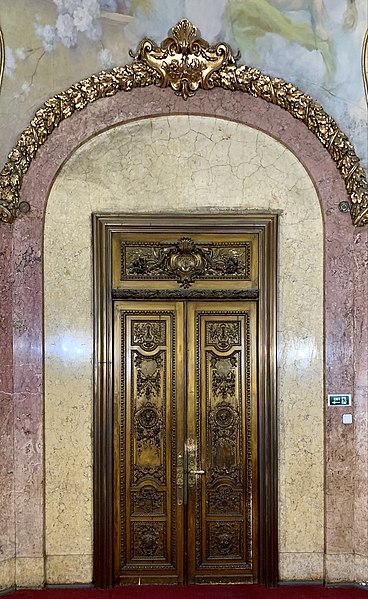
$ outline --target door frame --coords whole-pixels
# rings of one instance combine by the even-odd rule
[[[114,535],[113,506],[113,328],[112,251],[112,234],[142,226],[160,227],[166,230],[172,228],[176,235],[184,228],[200,231],[203,227],[231,232],[257,233],[259,241],[259,284],[256,296],[253,289],[251,298],[245,289],[243,299],[258,299],[258,429],[259,571],[259,583],[268,586],[276,586],[278,579],[278,478],[277,423],[276,312],[277,288],[277,246],[278,214],[267,213],[187,215],[180,214],[160,215],[97,214],[92,214],[93,254],[94,384],[94,422],[93,443],[94,465],[94,569],[93,580],[96,587],[105,588],[113,585],[113,545]]]

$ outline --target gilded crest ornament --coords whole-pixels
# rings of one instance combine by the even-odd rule
[[[250,245],[246,242],[197,244],[190,237],[183,237],[173,244],[160,242],[154,243],[122,243],[121,250],[121,280],[143,279],[176,280],[182,289],[187,289],[197,280],[226,278],[227,279],[248,279],[250,275]]]
[[[185,100],[196,93],[199,87],[207,90],[215,87],[210,75],[227,65],[235,65],[238,56],[233,56],[230,46],[225,43],[219,43],[212,48],[206,41],[197,35],[197,28],[186,19],[182,19],[172,30],[172,36],[167,38],[162,42],[160,47],[149,39],[144,39],[140,44],[136,54],[129,53],[136,60],[142,60],[160,74],[160,87],[166,87],[171,86],[177,94],[182,96]]]
[[[243,92],[262,99],[285,110],[295,118],[303,122],[326,149],[335,163],[345,184],[350,203],[350,214],[354,225],[361,226],[368,224],[368,183],[365,172],[350,141],[337,124],[324,110],[322,106],[292,84],[281,78],[272,78],[255,68],[237,64],[238,55],[234,56],[227,43],[219,43],[213,47],[197,35],[197,29],[185,18],[173,27],[171,37],[166,38],[159,47],[150,39],[144,39],[140,44],[131,64],[104,71],[76,83],[63,92],[49,99],[36,113],[30,124],[22,133],[17,143],[8,156],[8,160],[0,174],[0,221],[11,224],[21,214],[26,214],[31,208],[26,200],[20,202],[20,194],[23,178],[38,150],[62,121],[99,99],[115,95],[120,92],[155,85],[159,87],[170,87],[185,100],[199,89],[210,90],[216,87],[231,91]],[[366,66],[366,43],[363,61]]]

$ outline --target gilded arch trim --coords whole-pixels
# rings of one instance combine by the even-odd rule
[[[170,87],[185,100],[199,89],[210,90],[217,87],[232,91],[239,91],[260,98],[285,110],[295,118],[302,121],[328,151],[344,181],[350,201],[350,211],[353,224],[357,226],[368,224],[368,181],[352,144],[333,119],[324,111],[323,107],[292,84],[280,78],[272,78],[255,68],[237,64],[238,58],[227,44],[220,43],[213,47],[197,35],[197,29],[185,19],[172,28],[172,35],[164,40],[159,47],[149,39],[142,40],[131,64],[104,71],[82,80],[48,100],[36,113],[30,124],[22,133],[17,143],[8,156],[8,160],[0,174],[0,220],[12,224],[20,213],[26,213],[30,208],[28,203],[19,199],[23,179],[39,147],[44,144],[55,128],[64,120],[99,99],[114,95],[119,92],[155,85],[159,87]]]

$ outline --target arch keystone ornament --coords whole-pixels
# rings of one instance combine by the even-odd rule
[[[22,133],[16,145],[8,156],[8,160],[0,174],[0,221],[11,224],[21,213],[26,214],[30,208],[27,201],[19,201],[22,181],[38,149],[61,122],[73,114],[99,99],[114,95],[119,92],[155,85],[162,88],[170,87],[185,100],[196,93],[198,89],[210,90],[216,87],[231,91],[238,91],[258,97],[287,111],[290,115],[304,123],[326,149],[335,163],[344,181],[349,199],[349,208],[353,224],[357,226],[368,224],[368,181],[352,144],[333,119],[324,111],[323,107],[292,84],[281,78],[272,78],[255,68],[237,64],[240,55],[234,55],[229,45],[225,43],[219,43],[212,47],[197,34],[197,28],[184,18],[171,31],[172,35],[164,40],[159,47],[149,39],[142,40],[138,47],[136,54],[130,53],[133,59],[131,64],[103,71],[79,82],[48,100],[36,113],[30,124]]]

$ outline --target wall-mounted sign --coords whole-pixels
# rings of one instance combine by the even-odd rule
[[[334,406],[351,406],[352,404],[352,398],[351,394],[329,394],[328,397],[328,405],[329,407]]]

